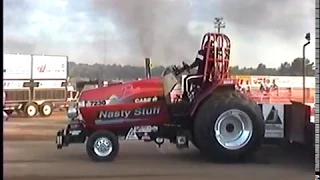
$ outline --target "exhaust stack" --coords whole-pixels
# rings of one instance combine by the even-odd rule
[[[151,73],[151,62],[150,58],[145,58],[145,77],[148,78],[146,79],[151,78],[152,74]]]

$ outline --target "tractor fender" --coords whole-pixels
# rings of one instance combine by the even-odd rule
[[[219,91],[235,91],[235,82],[236,80],[231,79],[228,79],[224,80],[220,80],[213,83],[202,92],[194,101],[191,107],[191,117],[195,117],[194,116],[199,108],[214,92]]]

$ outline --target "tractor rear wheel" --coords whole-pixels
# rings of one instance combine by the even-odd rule
[[[224,92],[217,91],[201,106],[196,115],[194,125],[194,136],[201,153],[206,159],[215,161],[234,162],[248,158],[255,154],[256,150],[260,147],[264,138],[264,133],[265,129],[264,120],[259,106],[253,101],[246,96],[238,92],[232,91],[222,91]]]

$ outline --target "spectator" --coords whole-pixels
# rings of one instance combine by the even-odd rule
[[[243,80],[241,79],[237,81],[236,88],[238,91],[241,91],[241,87],[243,83]]]
[[[241,92],[246,93],[246,83],[242,80],[241,79],[241,84],[239,85],[240,89]]]
[[[260,91],[264,93],[269,92],[270,87],[269,84],[269,80],[263,79],[263,81],[264,82],[260,83]]]
[[[251,91],[250,83],[248,79],[247,81],[246,79],[245,85],[244,89],[245,87],[245,92],[248,93],[252,92]]]
[[[273,91],[277,91],[278,89],[278,87],[274,78],[270,87],[272,90]]]

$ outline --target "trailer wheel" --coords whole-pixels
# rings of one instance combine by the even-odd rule
[[[39,112],[40,110],[40,115],[43,117],[48,117],[52,114],[53,110],[53,106],[52,103],[48,102],[44,102],[44,103],[40,105]]]
[[[38,111],[38,107],[36,103],[30,102],[28,103],[24,106],[24,114],[28,117],[33,117],[37,115]]]
[[[114,160],[114,159],[117,155],[119,151],[119,142],[117,137],[114,133],[107,131],[97,131],[99,132],[95,132],[89,136],[89,137],[86,144],[86,148],[88,156],[94,161],[99,162],[110,162]]]
[[[217,91],[201,106],[196,116],[194,127],[195,139],[202,155],[209,160],[229,162],[234,162],[248,158],[254,155],[256,151],[261,145],[264,138],[265,126],[263,117],[260,109],[258,105],[246,96],[240,93],[232,91],[225,91],[223,92]]]

